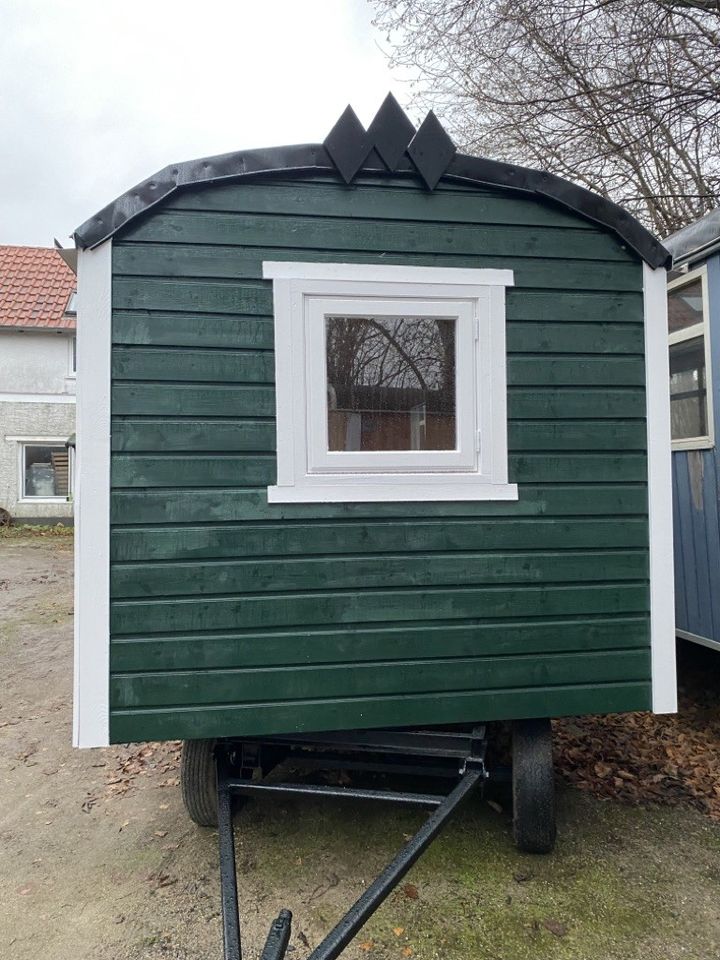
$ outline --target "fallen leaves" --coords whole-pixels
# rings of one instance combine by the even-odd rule
[[[417,900],[419,897],[419,893],[417,888],[414,884],[408,883],[403,886],[402,891],[405,897],[412,900]]]
[[[166,787],[179,785],[179,770],[182,741],[169,741],[160,743],[148,743],[128,745],[118,750],[113,758],[109,759],[106,768],[106,783],[105,799],[108,800],[125,795],[133,789],[137,779],[152,774],[164,776],[157,786]],[[161,804],[159,809],[168,809],[168,805]]]
[[[717,694],[717,676],[695,667],[685,668],[678,715],[657,715],[650,713],[580,717],[553,722],[556,766],[561,775],[579,788],[601,797],[633,804],[689,805],[704,812],[713,820],[720,821],[720,700]]]

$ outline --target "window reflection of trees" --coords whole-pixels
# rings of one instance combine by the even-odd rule
[[[450,318],[369,317],[354,318],[332,316],[326,319],[328,396],[330,450],[375,449],[452,449],[455,444],[455,320]]]

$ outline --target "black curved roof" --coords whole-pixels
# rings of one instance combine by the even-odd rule
[[[181,188],[224,181],[240,181],[257,176],[319,174],[342,177],[349,184],[358,174],[419,176],[431,191],[441,179],[480,186],[495,186],[531,195],[558,204],[612,231],[652,267],[671,266],[671,254],[635,218],[616,204],[553,174],[482,158],[459,154],[432,111],[417,131],[390,93],[369,128],[364,128],[350,106],[344,112],[323,144],[307,144],[234,152],[167,166],[108,205],[74,231],[77,247],[93,248],[114,235],[118,230]]]

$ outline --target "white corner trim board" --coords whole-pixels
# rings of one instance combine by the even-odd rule
[[[78,254],[78,302],[76,454],[75,481],[75,619],[73,745],[80,747],[106,746],[109,742],[109,544],[110,522],[111,254],[112,244],[109,240],[93,250],[81,250]]]
[[[646,384],[650,589],[650,616],[652,671],[652,710],[657,713],[669,713],[677,711],[677,692],[673,557],[671,448],[666,272],[662,267],[654,270],[644,263],[644,322],[646,353]]]

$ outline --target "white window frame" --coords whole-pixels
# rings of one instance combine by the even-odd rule
[[[672,450],[710,449],[715,446],[712,377],[707,269],[705,265],[688,272],[668,283],[667,288],[668,294],[698,280],[701,280],[703,318],[701,322],[668,335],[668,347],[703,336],[704,340],[706,391],[705,402],[708,433],[702,436],[672,440]]]
[[[27,496],[25,490],[25,448],[29,446],[66,447],[67,437],[51,437],[13,436],[5,439],[15,441],[18,445],[18,503],[29,504],[65,503],[72,499],[73,493],[73,450],[68,448],[68,494],[49,497],[35,497]]]
[[[507,482],[505,287],[513,285],[513,271],[265,261],[262,276],[273,279],[274,305],[278,467],[277,484],[268,488],[268,502],[336,502],[488,500],[517,500],[517,485]],[[432,316],[456,318],[456,397],[458,446],[456,450],[380,452],[327,451],[327,379],[325,349],[325,316],[365,316],[369,313],[390,316]]]

